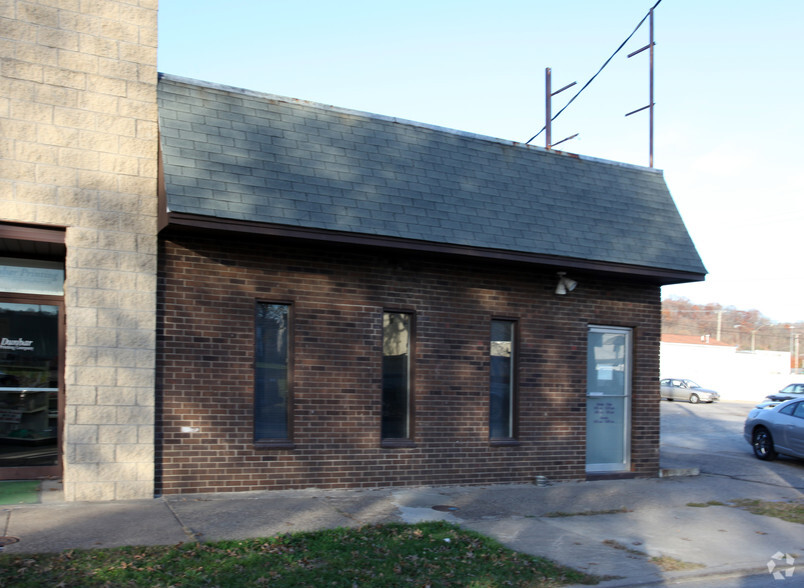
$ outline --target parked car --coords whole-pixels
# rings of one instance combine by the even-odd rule
[[[711,403],[719,400],[720,396],[716,391],[703,388],[693,381],[689,379],[668,378],[660,380],[661,398],[671,401],[676,400],[687,401],[694,404],[700,402],[704,402]]]
[[[778,392],[767,396],[766,399],[772,401],[780,402],[798,398],[804,398],[804,383],[792,383],[787,386]]]
[[[746,440],[752,447],[755,455],[760,459],[769,461],[775,459],[779,453],[804,459],[804,399],[786,401],[770,408],[754,408],[747,416],[744,427],[744,436]]]

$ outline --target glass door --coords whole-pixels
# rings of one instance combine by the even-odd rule
[[[60,358],[60,305],[0,301],[0,479],[15,479],[59,474],[59,422]]]
[[[632,333],[630,329],[611,327],[594,327],[588,329],[587,391],[586,466],[587,472],[629,471],[630,467],[630,447],[631,343]]]

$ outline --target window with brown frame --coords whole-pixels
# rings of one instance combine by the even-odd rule
[[[381,436],[383,440],[411,439],[411,355],[413,318],[411,314],[400,312],[385,312],[383,316],[383,352],[382,375],[382,409]]]
[[[508,320],[493,320],[491,324],[490,359],[489,431],[489,438],[494,439],[512,439],[514,435],[515,379],[515,340],[516,322]]]
[[[285,441],[289,442],[291,438],[291,391],[289,382],[290,360],[289,342],[290,338],[290,306],[286,304],[258,303],[256,309],[256,347],[255,370],[254,419],[254,439],[256,443],[264,442],[273,443]]]

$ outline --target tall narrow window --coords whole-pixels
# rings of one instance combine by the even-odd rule
[[[383,367],[382,414],[381,435],[383,439],[406,439],[410,437],[410,358],[411,336],[411,314],[386,312],[383,317]]]
[[[511,439],[514,435],[514,345],[515,323],[511,321],[493,320],[491,326],[490,359],[490,396],[489,419],[489,434],[491,439]]]
[[[289,414],[290,410],[290,391],[288,382],[289,370],[289,305],[258,303],[256,310],[256,350],[255,373],[254,436],[256,441],[290,440]]]

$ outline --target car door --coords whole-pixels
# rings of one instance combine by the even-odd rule
[[[671,397],[672,388],[670,379],[662,379],[660,382],[660,393],[662,399]]]
[[[783,444],[793,452],[798,457],[804,458],[804,400],[796,403],[789,412],[787,411],[782,423],[783,429]]]
[[[671,383],[672,387],[671,393],[674,400],[685,400],[685,401],[689,399],[689,395],[683,381],[674,379]]]

